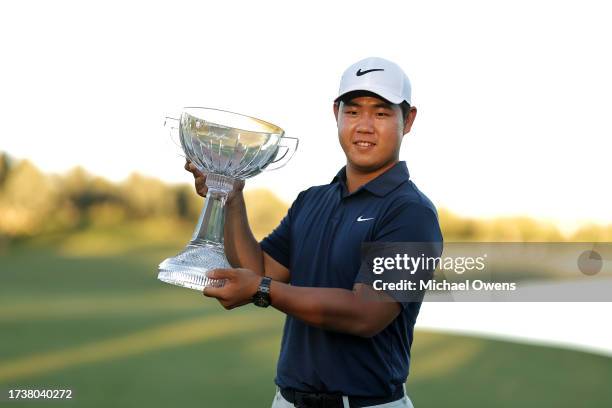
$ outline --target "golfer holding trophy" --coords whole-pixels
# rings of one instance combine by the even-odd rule
[[[297,143],[289,144],[278,127],[266,124],[259,130],[220,120],[211,125],[204,113],[181,117],[179,128],[187,135],[236,134],[243,130],[256,133],[240,143],[218,143],[214,136],[200,136],[181,139],[188,158],[185,168],[194,174],[197,193],[206,196],[206,205],[191,246],[175,261],[164,261],[160,267],[160,275],[173,268],[182,273],[190,269],[206,271],[199,283],[205,296],[216,298],[227,310],[250,303],[260,307],[271,306],[286,314],[286,318],[275,380],[276,392],[271,407],[413,407],[404,385],[408,374],[414,325],[421,305],[421,301],[404,301],[391,292],[375,290],[360,272],[362,242],[442,242],[436,207],[411,181],[406,163],[399,160],[401,142],[413,124],[417,111],[411,104],[411,83],[398,64],[381,58],[366,58],[350,66],[341,77],[339,93],[333,104],[340,145],[346,155],[346,163],[328,184],[309,188],[298,195],[278,227],[259,243],[249,228],[243,193],[244,179],[288,158]],[[223,242],[226,261],[219,251],[197,249],[198,242]],[[225,200],[225,223],[221,231],[223,206]],[[260,140],[258,135],[273,135],[272,139]]]

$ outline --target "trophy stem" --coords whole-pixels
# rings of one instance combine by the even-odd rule
[[[208,173],[206,183],[208,190],[202,211],[192,237],[191,244],[196,246],[211,245],[222,249],[223,245],[225,210],[225,204],[227,196],[233,187],[234,178]]]

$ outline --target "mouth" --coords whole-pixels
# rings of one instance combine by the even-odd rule
[[[372,142],[368,141],[358,140],[352,143],[357,146],[366,148],[375,146],[376,144]]]

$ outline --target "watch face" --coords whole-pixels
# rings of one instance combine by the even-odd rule
[[[266,297],[259,293],[255,295],[253,304],[254,303],[257,306],[262,307],[266,307],[270,304],[269,303]]]
[[[270,277],[264,277],[261,282],[257,292],[253,297],[253,302],[256,306],[263,307],[268,307],[270,304],[269,294],[270,290],[269,286],[271,281]]]

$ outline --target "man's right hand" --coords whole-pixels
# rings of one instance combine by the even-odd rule
[[[187,160],[184,167],[185,169],[193,174],[195,181],[195,187],[196,191],[200,196],[205,197],[209,188],[206,185],[206,174],[200,172],[194,164],[188,160]],[[237,179],[234,183],[233,190],[228,194],[227,201],[228,205],[230,202],[236,195],[241,194],[245,184],[244,180]]]
[[[245,184],[244,180],[235,180],[233,189],[228,195],[226,203],[226,216],[224,226],[224,247],[227,258],[233,267],[249,269],[261,276],[268,276],[274,280],[287,283],[290,279],[290,274],[287,268],[262,251],[249,226],[246,208],[242,192]],[[195,181],[195,189],[199,195],[205,197],[208,190],[206,183],[206,174],[200,172],[192,162],[186,161],[184,168],[193,174]]]

